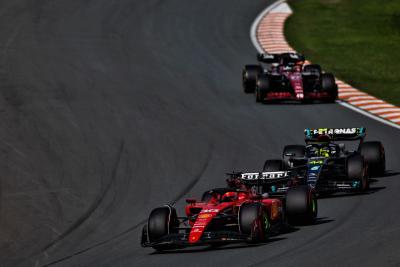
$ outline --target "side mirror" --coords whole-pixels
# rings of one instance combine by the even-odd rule
[[[186,199],[186,203],[191,204],[192,204],[196,203],[196,199],[191,198],[187,198],[189,199]]]

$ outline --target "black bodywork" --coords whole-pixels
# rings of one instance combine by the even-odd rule
[[[276,193],[283,192],[289,188],[291,184],[297,183],[306,184],[314,188],[318,195],[323,195],[342,191],[362,192],[369,188],[369,168],[373,167],[368,160],[368,156],[363,153],[364,140],[366,133],[366,128],[331,128],[309,129],[305,129],[305,141],[304,152],[300,153],[297,152],[293,153],[284,151],[282,163],[283,169],[293,173],[287,180],[272,180],[265,186],[264,190],[271,193]],[[346,150],[344,146],[340,141],[351,141],[358,142],[358,147],[354,150]],[[329,141],[325,140],[321,141],[320,136],[329,137]],[[380,156],[384,162],[384,150]]]

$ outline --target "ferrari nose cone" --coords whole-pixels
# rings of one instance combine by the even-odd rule
[[[203,234],[204,231],[213,218],[218,214],[219,210],[220,209],[211,208],[213,209],[203,209],[199,214],[190,232],[189,237],[189,243],[194,243],[198,242],[201,238]]]
[[[199,229],[199,231],[194,231],[192,230],[189,236],[189,243],[195,243],[199,241],[203,232],[203,231]]]

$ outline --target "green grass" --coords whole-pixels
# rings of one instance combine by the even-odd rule
[[[290,0],[289,3],[295,13],[289,18],[285,26],[285,32],[288,42],[298,51],[302,53],[312,62],[321,64],[324,70],[333,72],[335,76],[360,89],[396,105],[400,105],[400,0]]]

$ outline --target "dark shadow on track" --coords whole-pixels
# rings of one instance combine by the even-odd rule
[[[317,198],[321,199],[338,198],[355,197],[363,195],[368,195],[373,194],[381,190],[386,189],[385,185],[381,187],[370,187],[367,191],[361,192],[342,192],[334,193],[327,195],[320,196]]]
[[[155,251],[149,255],[168,254],[176,254],[176,253],[180,254],[204,252],[210,251],[223,250],[242,249],[258,247],[262,246],[266,246],[273,243],[283,240],[287,239],[283,237],[272,237],[274,238],[269,238],[267,242],[260,243],[254,244],[245,244],[247,243],[239,244],[229,244],[214,246],[210,246],[199,248],[201,247],[195,248],[189,248],[165,251],[159,252]]]
[[[335,105],[336,103],[317,102],[309,102],[291,101],[265,101],[260,103],[263,104],[261,105],[282,106],[284,107],[285,105],[290,106],[303,106],[322,105]]]
[[[297,226],[299,227],[308,226],[320,225],[333,222],[336,220],[332,219],[328,219],[327,217],[320,217],[322,218],[317,218],[317,220],[315,222],[306,224],[298,225]],[[298,228],[296,229],[299,230]]]
[[[220,250],[243,249],[255,247],[265,246],[282,240],[286,240],[288,238],[279,236],[277,237],[271,237],[265,242],[254,244],[245,244],[247,243],[239,244],[220,244],[203,247],[191,248],[186,248],[173,250],[159,251],[155,251],[149,255],[167,254],[184,253],[194,253],[210,251]],[[314,223],[301,225],[292,226],[287,224],[279,235],[290,234],[299,231],[300,227],[307,226],[311,226],[324,224],[329,223],[334,221],[333,219],[329,219],[325,217],[322,217],[317,219]]]
[[[383,176],[381,176],[373,177],[373,180],[376,181],[378,181],[375,179],[379,179],[383,178],[396,176],[400,174],[400,172],[391,170],[387,171],[386,172]]]

